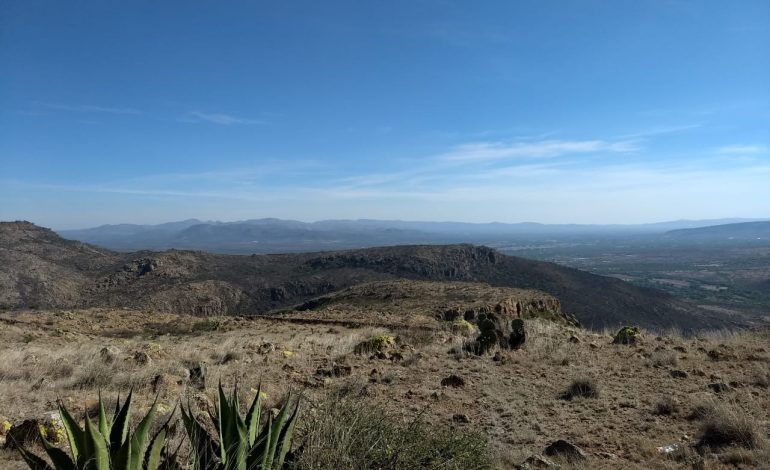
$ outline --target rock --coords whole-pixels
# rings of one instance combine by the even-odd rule
[[[731,388],[726,384],[722,382],[718,382],[714,383],[708,384],[708,388],[712,390],[713,392],[718,394],[721,393],[731,390]]]
[[[10,449],[15,449],[18,447],[27,447],[40,442],[40,435],[39,431],[40,423],[37,419],[28,419],[17,425],[13,425],[7,433],[6,438],[5,448]]]
[[[712,349],[707,352],[707,356],[714,361],[727,361],[736,359],[735,355],[725,350],[716,349]]]
[[[257,349],[257,353],[263,355],[271,353],[276,349],[275,345],[272,343],[267,342],[260,345]]]
[[[688,376],[687,372],[680,370],[672,370],[671,369],[670,374],[673,378],[681,378],[683,379],[688,377]]]
[[[189,369],[189,378],[190,386],[196,389],[201,390],[205,390],[206,370],[206,364],[200,361],[197,365]]]
[[[65,434],[58,411],[48,412],[44,418],[25,419],[21,424],[11,426],[6,435],[5,448],[14,449],[18,446],[27,447],[41,442],[41,435],[47,439],[51,444],[58,444],[64,440]]]
[[[613,338],[612,344],[634,345],[638,344],[641,340],[641,334],[640,329],[636,327],[624,326],[619,330]]]
[[[145,366],[149,365],[152,361],[150,357],[146,352],[140,351],[136,351],[133,355],[133,359],[134,363],[141,366]]]
[[[464,414],[454,414],[452,418],[452,422],[463,424],[467,424],[471,422],[471,421],[468,415]]]
[[[385,335],[379,335],[373,337],[358,344],[354,348],[354,353],[359,355],[364,354],[369,354],[383,352],[391,348],[395,345],[395,339],[393,336]]]
[[[578,344],[582,342],[581,341],[577,336],[573,335],[571,335],[569,339],[569,342],[574,344]]]
[[[119,355],[120,351],[116,348],[112,346],[108,346],[101,349],[99,354],[101,359],[103,363],[109,364],[113,363]]]
[[[568,461],[583,460],[587,457],[584,451],[577,446],[565,440],[560,439],[551,444],[544,450],[544,454],[548,456],[558,456],[567,459]]]
[[[151,383],[154,394],[160,394],[161,392],[165,392],[169,394],[175,394],[179,389],[183,382],[182,380],[169,374],[159,374],[154,377]]]
[[[545,468],[560,468],[559,465],[549,460],[544,457],[537,455],[532,455],[525,460],[520,464],[515,467],[518,470],[542,469]]]
[[[465,380],[460,377],[456,375],[451,375],[441,380],[441,386],[457,388],[465,386]]]
[[[347,376],[351,375],[352,370],[351,366],[333,364],[331,368],[318,368],[315,374],[324,377],[340,377]]]

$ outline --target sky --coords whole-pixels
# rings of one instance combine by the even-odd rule
[[[581,223],[630,223],[729,217],[770,217],[770,2],[763,0],[722,1],[648,0],[356,1],[74,1],[0,0],[0,220],[27,220],[56,229],[79,228],[111,223],[155,223],[192,218],[225,221],[269,217],[303,220],[372,218],[431,221]]]

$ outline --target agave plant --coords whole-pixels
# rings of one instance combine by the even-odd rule
[[[149,434],[157,409],[156,401],[132,433],[128,433],[132,393],[130,393],[122,407],[118,398],[115,411],[111,419],[107,415],[100,395],[98,403],[98,423],[94,423],[86,414],[84,429],[80,427],[77,422],[63,405],[59,404],[60,418],[70,446],[70,455],[51,444],[41,432],[41,442],[53,465],[21,446],[17,446],[22,457],[32,470],[169,470],[178,468],[175,455],[169,455],[166,444],[166,437],[169,421],[148,442]]]
[[[214,438],[190,411],[181,407],[183,421],[190,440],[195,468],[202,470],[269,470],[282,468],[291,443],[292,434],[296,421],[299,402],[290,411],[292,399],[290,395],[276,416],[270,416],[260,430],[261,398],[261,385],[244,418],[240,414],[240,405],[236,389],[228,399],[220,384],[218,401],[215,414],[210,416],[216,428],[218,439]]]

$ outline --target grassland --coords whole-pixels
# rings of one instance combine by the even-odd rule
[[[361,410],[375,410],[405,424],[420,420],[438,431],[478,434],[488,442],[485,452],[495,468],[512,468],[558,439],[566,439],[586,451],[587,461],[561,463],[566,468],[690,468],[693,464],[715,469],[735,465],[747,468],[770,468],[766,437],[770,424],[770,356],[766,332],[717,333],[685,338],[673,333],[646,333],[638,345],[613,345],[610,332],[592,332],[539,318],[526,319],[527,341],[520,351],[501,350],[481,357],[464,352],[462,346],[469,338],[435,315],[448,305],[463,299],[426,282],[422,295],[344,297],[312,310],[265,317],[192,317],[143,311],[98,309],[71,311],[5,312],[0,317],[0,419],[15,423],[53,411],[60,399],[80,417],[93,410],[98,391],[110,401],[132,387],[144,407],[158,394],[164,413],[169,413],[180,399],[205,406],[211,403],[219,380],[228,388],[237,384],[246,398],[261,381],[268,409],[278,403],[289,389],[303,392],[306,421],[324,429],[317,415],[327,401],[344,397]],[[708,450],[694,447],[709,426],[729,430],[743,423],[757,439],[749,446],[734,442]],[[393,336],[397,343],[384,355],[355,353],[356,346],[374,336]],[[208,376],[204,388],[194,387],[189,370],[205,362]],[[24,468],[13,450],[0,453],[2,468]],[[580,394],[564,395],[577,385],[588,384],[595,393]],[[461,386],[441,385],[451,374],[463,379]],[[295,444],[319,435],[306,427]],[[657,448],[673,444],[676,451],[662,454]],[[476,295],[494,295],[479,286]]]

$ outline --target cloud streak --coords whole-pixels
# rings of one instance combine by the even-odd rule
[[[635,142],[627,140],[623,141],[587,140],[544,140],[533,142],[516,142],[512,143],[496,142],[479,142],[460,145],[446,153],[439,155],[439,160],[456,162],[487,161],[526,158],[552,158],[570,154],[611,153],[624,153],[636,151],[638,147]]]
[[[244,118],[222,113],[208,113],[197,111],[191,111],[184,115],[180,120],[181,122],[198,123],[209,123],[226,126],[237,125],[259,125],[266,124],[266,121],[256,119]]]
[[[82,113],[101,113],[112,114],[135,115],[142,114],[142,111],[133,108],[119,107],[113,107],[93,105],[84,104],[72,105],[59,103],[35,102],[36,105],[46,108],[54,110],[75,112]]]
[[[727,154],[756,154],[767,153],[769,149],[765,146],[761,145],[730,145],[718,148],[718,153]]]

